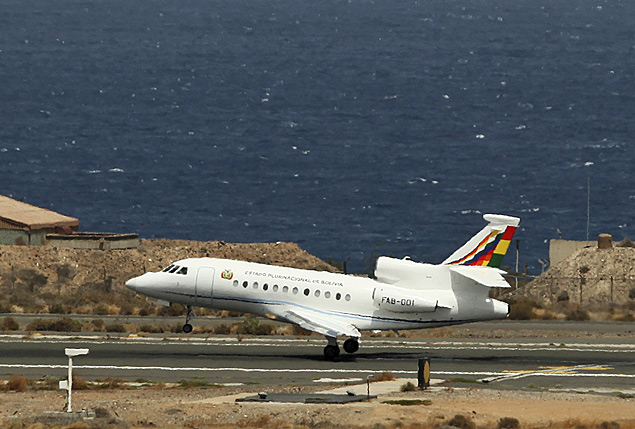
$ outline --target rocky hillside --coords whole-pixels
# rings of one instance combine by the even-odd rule
[[[148,305],[145,299],[125,288],[124,281],[147,271],[157,271],[174,261],[190,257],[214,257],[240,260],[317,270],[336,271],[334,267],[309,254],[294,243],[267,243],[235,244],[218,241],[208,242],[157,239],[142,240],[138,249],[102,251],[98,250],[62,249],[46,246],[0,246],[0,312],[43,312],[64,313],[131,314]]]
[[[614,303],[620,305],[635,305],[635,247],[615,247],[608,249],[594,248],[581,249],[562,262],[552,267],[530,283],[514,292],[514,296],[528,298],[546,306],[561,303],[581,304],[586,307],[602,306]]]

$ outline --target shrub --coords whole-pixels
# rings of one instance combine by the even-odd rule
[[[138,313],[139,316],[145,316],[154,315],[155,313],[155,309],[151,307],[144,307],[140,309]]]
[[[126,328],[123,324],[119,324],[113,323],[114,324],[109,324],[105,326],[106,330],[106,332],[117,333],[124,333],[126,332]]]
[[[241,324],[238,329],[238,333],[241,334],[259,335],[259,332],[263,332],[262,328],[261,328],[259,320],[254,316],[250,315]]]
[[[81,322],[68,318],[63,318],[57,320],[52,323],[49,330],[53,331],[62,332],[81,332],[83,326]]]
[[[229,335],[231,332],[231,328],[229,325],[225,324],[223,324],[216,326],[214,329],[214,333],[220,335]]]
[[[505,417],[500,419],[497,426],[498,429],[516,429],[520,427],[520,425],[518,419],[509,417]]]
[[[635,299],[635,287],[634,287],[629,290],[629,295],[628,295],[630,299]]]
[[[532,301],[527,300],[523,299],[519,299],[519,300],[515,302],[510,304],[510,309],[509,318],[513,320],[528,320],[532,318],[534,314],[534,309],[538,305]]]
[[[28,383],[26,378],[24,376],[18,375],[20,376],[15,376],[10,379],[7,384],[8,389],[14,391],[22,392],[26,391]]]
[[[26,330],[30,332],[33,331],[48,331],[49,327],[52,322],[50,320],[42,319],[36,319],[31,322],[27,325]]]
[[[66,314],[67,312],[65,310],[64,306],[60,303],[56,303],[49,308],[49,313],[54,314]]]
[[[466,417],[462,415],[458,414],[451,419],[448,423],[449,426],[458,428],[463,429],[474,429],[475,427],[474,423]]]
[[[403,392],[407,392],[414,391],[416,390],[416,386],[411,382],[407,382],[400,387],[400,391]]]
[[[5,317],[1,326],[0,324],[0,330],[7,331],[14,331],[19,330],[19,323],[12,317]]]
[[[97,315],[107,315],[109,314],[109,310],[108,306],[104,303],[100,303],[94,308],[93,313]]]
[[[158,326],[150,324],[144,324],[139,327],[140,331],[148,333],[163,333],[164,329]]]
[[[134,306],[130,303],[129,302],[125,302],[121,304],[121,305],[119,313],[121,315],[132,315],[134,310]]]
[[[180,316],[186,313],[185,307],[183,305],[175,303],[171,303],[169,307],[162,306],[157,312],[157,316],[168,317]]]
[[[589,313],[585,310],[580,308],[576,308],[566,314],[566,320],[575,321],[586,321],[590,320],[590,318]]]
[[[73,380],[72,385],[73,390],[88,390],[88,383],[84,378],[77,376],[73,376]]]
[[[105,322],[101,319],[95,319],[91,321],[92,326],[93,324],[93,329],[91,330],[99,332],[103,331],[105,326]]]
[[[270,335],[275,331],[275,327],[273,325],[269,324],[261,324],[256,328],[255,333],[257,335]]]
[[[73,320],[69,318],[64,318],[53,321],[45,319],[41,319],[35,320],[28,324],[26,328],[27,331],[46,331],[69,332],[80,332],[83,325],[78,321]]]

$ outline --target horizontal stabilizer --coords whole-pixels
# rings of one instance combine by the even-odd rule
[[[489,287],[507,288],[511,287],[502,275],[505,271],[495,268],[479,266],[457,265],[449,267],[450,271],[474,281],[484,286]]]
[[[283,311],[283,317],[290,322],[296,324],[305,329],[330,337],[336,337],[339,335],[345,335],[351,337],[357,338],[361,337],[359,330],[352,325],[344,322],[341,322],[333,318],[327,319],[320,317],[316,317],[315,313],[309,312],[299,309]]]

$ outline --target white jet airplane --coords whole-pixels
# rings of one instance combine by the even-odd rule
[[[188,333],[192,331],[191,320],[194,306],[249,313],[295,324],[308,330],[324,335],[328,341],[323,353],[329,360],[340,355],[336,337],[343,335],[349,337],[342,346],[347,353],[355,353],[359,348],[360,330],[397,330],[430,328],[486,320],[506,318],[509,309],[507,303],[489,298],[489,287],[510,287],[502,275],[506,272],[499,269],[520,219],[501,215],[485,214],[484,218],[488,224],[442,263],[437,265],[384,257],[378,258],[375,273],[376,279],[356,276],[213,258],[191,258],[174,262],[160,272],[150,272],[128,280],[125,286],[139,293],[156,298],[164,305],[174,302],[187,306],[186,323],[182,329]]]

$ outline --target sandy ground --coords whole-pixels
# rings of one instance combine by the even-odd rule
[[[369,401],[342,405],[253,403],[235,403],[236,393],[241,391],[257,393],[253,388],[170,389],[79,391],[73,393],[73,410],[89,409],[96,414],[96,418],[69,421],[52,420],[47,412],[64,410],[65,394],[59,391],[0,392],[0,421],[3,427],[29,427],[34,428],[57,427],[158,427],[162,428],[209,427],[326,428],[334,427],[363,428],[411,428],[472,427],[485,428],[508,427],[537,428],[551,427],[570,428],[578,427],[635,428],[635,399],[593,394],[560,393],[540,391],[512,391],[477,388],[433,387],[425,391],[399,392],[382,395]],[[400,405],[384,403],[400,399],[427,401],[416,405]],[[518,426],[498,426],[504,418],[518,419]],[[292,389],[308,392],[310,388],[296,387]],[[454,420],[456,415],[464,416],[462,420]]]

